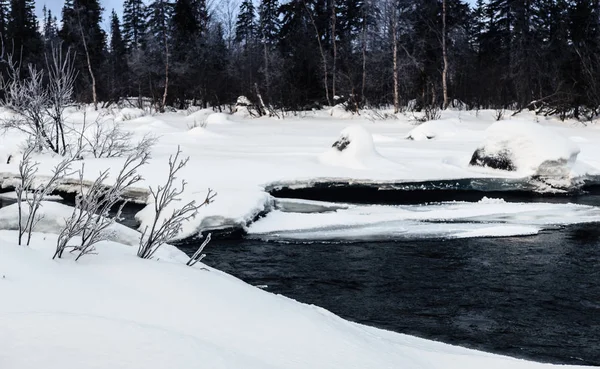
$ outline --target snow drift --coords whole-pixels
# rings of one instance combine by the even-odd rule
[[[373,137],[370,132],[366,130],[363,126],[358,125],[354,125],[346,128],[341,132],[339,138],[335,141],[330,149],[319,157],[321,162],[328,165],[344,167],[355,169],[365,169],[369,167],[372,162],[382,158],[375,148]]]
[[[447,121],[429,121],[419,125],[413,129],[407,134],[406,139],[410,140],[419,141],[423,141],[427,140],[453,136],[456,134],[457,128],[455,124],[451,122]]]
[[[524,175],[529,175],[560,179],[566,179],[570,177],[571,169],[576,160],[580,150],[574,142],[552,130],[539,124],[521,120],[495,122],[487,129],[485,139],[473,154],[470,162],[470,166],[479,166],[508,171],[514,171]]]

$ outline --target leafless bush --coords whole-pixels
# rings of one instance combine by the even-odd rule
[[[156,138],[149,134],[144,136],[141,141],[134,145],[132,141],[133,133],[123,130],[121,123],[114,122],[103,120],[100,114],[89,127],[87,124],[87,114],[84,112],[84,120],[81,132],[78,132],[79,138],[78,146],[82,152],[90,152],[94,158],[111,158],[128,156],[140,150],[147,151],[156,143]],[[91,134],[87,134],[87,130],[91,128]]]
[[[20,181],[15,190],[17,196],[18,218],[18,244],[21,245],[23,236],[27,233],[27,240],[26,245],[30,244],[32,231],[41,219],[37,214],[42,202],[47,195],[53,192],[63,179],[70,174],[69,171],[74,158],[70,157],[64,159],[54,167],[52,176],[35,187],[35,181],[39,163],[33,161],[31,156],[35,150],[35,144],[29,144],[24,151],[19,166]],[[28,207],[29,212],[25,220],[23,218],[23,207],[25,203]]]
[[[190,130],[198,127],[202,128],[206,128],[208,123],[206,118],[201,120],[194,119],[194,121],[193,123],[188,125],[188,129]]]
[[[0,87],[4,92],[2,105],[16,113],[14,116],[0,120],[0,127],[4,129],[17,129],[27,134],[35,140],[37,149],[47,148],[58,154],[67,155],[64,133],[64,124],[63,111],[71,101],[76,74],[69,50],[64,55],[60,46],[53,46],[50,56],[46,55],[47,75],[32,65],[28,65],[28,78],[21,78],[20,72],[21,66],[10,54],[4,62],[7,66],[6,73],[0,76]],[[43,83],[47,78],[48,84]]]
[[[438,106],[436,105],[427,105],[424,109],[424,117],[425,121],[429,121],[442,119],[441,118],[441,112]]]
[[[95,251],[95,245],[106,237],[107,228],[114,224],[120,217],[122,210],[126,203],[123,195],[131,186],[139,182],[142,178],[138,173],[138,169],[147,163],[150,154],[143,145],[138,145],[136,151],[128,156],[115,179],[114,184],[110,185],[104,184],[109,176],[109,170],[102,171],[94,182],[88,186],[84,185],[83,174],[83,167],[80,173],[80,189],[76,199],[76,205],[71,215],[66,221],[65,227],[59,235],[56,250],[53,258],[61,258],[66,249],[71,248],[73,252],[78,252],[77,260],[84,255],[90,254]],[[69,245],[70,241],[77,236],[81,237],[80,245]],[[111,215],[111,210],[117,208],[116,214]]]
[[[212,234],[208,234],[206,238],[197,250],[192,256],[186,264],[186,265],[190,266],[194,266],[196,263],[201,261],[206,255],[202,253],[205,247],[209,244],[211,240]]]
[[[194,201],[189,202],[182,207],[173,210],[172,214],[164,219],[159,223],[162,216],[165,211],[173,201],[180,201],[179,196],[184,192],[186,183],[183,179],[180,188],[177,188],[175,184],[177,173],[189,162],[189,157],[185,159],[180,159],[181,149],[178,147],[177,153],[169,158],[169,172],[165,186],[158,186],[156,190],[150,187],[150,191],[154,205],[154,218],[150,227],[147,226],[143,231],[138,250],[138,257],[145,259],[150,259],[163,244],[175,238],[180,232],[182,227],[182,223],[194,217],[202,206],[210,204],[216,195],[210,188],[203,203],[198,204]]]
[[[504,119],[505,111],[506,110],[502,108],[500,109],[496,109],[494,114],[494,118],[496,121],[500,121]]]

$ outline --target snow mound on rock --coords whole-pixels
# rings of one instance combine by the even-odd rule
[[[358,125],[353,125],[342,130],[339,137],[328,151],[322,154],[319,158],[322,163],[334,166],[340,166],[355,169],[365,169],[369,167],[368,162],[374,159],[380,158],[380,154],[376,151],[373,138],[370,132],[362,126]]]
[[[572,141],[549,128],[536,123],[518,120],[496,122],[487,129],[484,141],[476,150],[471,158],[470,165],[517,172],[524,175],[529,175],[549,177],[568,177],[580,151],[579,147]]]
[[[39,217],[39,222],[34,226],[33,232],[55,234],[59,234],[66,224],[66,219],[72,215],[73,207],[69,206],[52,201],[43,201],[40,208],[37,213],[37,217]],[[105,236],[106,240],[132,246],[138,246],[140,238],[140,233],[116,222],[106,229]],[[18,230],[18,207],[16,203],[0,209],[0,230]],[[24,205],[23,210],[23,221],[25,221],[29,213],[28,205]]]
[[[413,129],[407,134],[406,139],[410,140],[421,141],[446,137],[450,137],[456,135],[457,128],[454,123],[447,121],[428,121],[418,126]]]

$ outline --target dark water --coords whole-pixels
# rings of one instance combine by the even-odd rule
[[[266,290],[288,296],[302,302],[318,305],[350,320],[386,329],[477,349],[545,362],[600,365],[600,224],[588,224],[559,229],[528,237],[446,240],[420,240],[382,243],[362,242],[349,244],[299,243],[270,243],[253,240],[214,241],[206,250],[206,263],[236,276],[253,285],[267,285]]]

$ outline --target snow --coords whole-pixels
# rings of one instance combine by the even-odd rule
[[[67,220],[72,214],[73,208],[69,206],[52,201],[43,201],[36,215],[39,219],[34,228],[34,232],[45,233],[58,234],[65,225]],[[137,247],[139,245],[140,233],[125,226],[115,223],[107,228],[105,234],[106,239],[128,245]],[[0,208],[0,230],[18,230],[18,207],[16,203]],[[26,204],[23,208],[23,225],[29,214],[29,208]]]
[[[505,156],[514,165],[514,169],[524,175],[570,175],[570,171],[574,164],[580,151],[579,147],[572,141],[556,132],[539,124],[519,119],[520,120],[502,121],[493,124],[487,129],[484,141],[478,148],[482,156],[493,157]]]
[[[193,368],[298,369],[311,368],[334,369],[372,368],[451,369],[507,368],[524,369],[549,368],[553,365],[535,363],[471,350],[360,325],[346,321],[323,309],[263,291],[216,270],[203,266],[192,268],[184,265],[185,257],[176,249],[166,246],[158,252],[158,260],[143,260],[136,258],[134,249],[111,242],[98,244],[99,255],[85,257],[75,263],[70,255],[60,260],[51,260],[53,235],[36,234],[30,248],[13,245],[17,235],[12,231],[0,231],[0,327],[0,367],[26,369],[132,369]]]
[[[432,139],[449,138],[456,134],[457,128],[452,121],[429,121],[419,125],[413,129],[407,134],[406,138],[410,140],[419,141],[424,141]]]
[[[378,153],[375,148],[373,136],[365,127],[358,125],[354,125],[346,128],[341,132],[338,139],[334,142],[333,146],[319,157],[320,162],[326,165],[336,166],[354,169],[365,169],[374,166],[382,165],[393,166],[394,163],[389,162]]]
[[[107,240],[97,245],[98,255],[86,255],[76,263],[70,253],[62,260],[51,260],[58,232],[72,208],[50,201],[44,203],[31,247],[16,247],[16,205],[0,208],[0,368],[38,369],[195,368],[297,369],[410,368],[418,369],[547,368],[551,366],[479,352],[348,322],[323,309],[260,290],[207,266],[185,267],[186,256],[166,244],[152,261],[135,258],[139,233],[116,224]],[[145,189],[164,184],[168,159],[180,147],[190,160],[177,179],[188,182],[179,204],[204,200],[208,187],[219,193],[214,203],[201,209],[197,217],[184,225],[182,238],[210,228],[237,227],[246,228],[252,237],[275,239],[330,240],[417,237],[473,237],[533,234],[547,228],[575,223],[600,221],[600,208],[569,204],[511,203],[487,198],[477,203],[454,202],[411,206],[365,206],[273,199],[265,190],[277,182],[300,186],[331,181],[378,184],[468,178],[526,181],[537,169],[532,158],[566,160],[570,176],[580,180],[600,175],[600,129],[543,119],[545,137],[535,146],[519,145],[528,164],[513,173],[469,166],[471,155],[494,129],[493,112],[444,111],[441,118],[454,134],[446,134],[434,122],[428,126],[439,133],[434,140],[422,142],[403,139],[415,128],[410,117],[387,112],[352,115],[338,107],[331,111],[304,112],[279,120],[271,118],[252,119],[205,110],[148,115],[130,111],[95,111],[91,108],[69,108],[68,118],[76,127],[99,118],[107,122],[128,118],[122,125],[138,140],[148,132],[158,137],[149,165],[141,169],[139,200],[145,200]],[[0,173],[11,178],[17,173],[18,159],[5,163],[9,155],[17,155],[25,137],[16,131],[0,135]],[[86,159],[73,163],[73,171],[85,164],[85,180],[93,180],[101,170],[111,168],[110,183],[124,159]],[[38,155],[40,179],[49,174],[60,158],[47,154]],[[581,151],[575,160],[562,137],[576,137]],[[151,203],[137,215],[143,229],[153,218]],[[341,133],[350,142],[343,151],[330,147]],[[533,124],[534,117],[525,113],[513,122]]]
[[[499,199],[484,199],[476,203],[457,202],[423,205],[397,206],[378,206],[340,205],[332,211],[313,213],[287,212],[276,210],[251,225],[248,230],[249,236],[270,240],[353,241],[392,240],[396,239],[441,237],[450,238],[514,236],[535,234],[546,228],[577,223],[600,222],[600,208],[591,206],[568,204],[536,203],[509,203]]]
[[[200,214],[184,227],[183,238],[205,229],[232,226],[244,228],[258,215],[272,208],[273,200],[265,190],[274,184],[283,184],[295,187],[303,187],[330,181],[379,185],[430,180],[448,180],[466,178],[508,180],[529,182],[541,160],[563,158],[567,160],[569,184],[600,175],[600,130],[570,122],[563,123],[552,118],[539,118],[525,112],[513,117],[507,113],[507,121],[495,122],[493,111],[466,112],[462,111],[443,111],[441,120],[415,127],[411,115],[395,115],[390,111],[361,111],[361,115],[349,115],[342,118],[332,117],[328,111],[303,112],[280,119],[264,117],[253,119],[202,109],[142,116],[124,122],[122,127],[134,134],[134,142],[149,133],[158,137],[149,165],[140,170],[145,180],[138,184],[139,201],[146,201],[144,189],[164,184],[168,158],[180,145],[184,156],[190,156],[190,161],[178,176],[187,182],[186,190],[180,202],[203,201],[209,187],[219,193],[213,204],[201,210]],[[514,136],[521,127],[531,136],[544,136],[532,146],[521,145],[519,159],[532,165],[520,165],[520,170],[512,172],[469,166],[473,152],[497,131],[500,137]],[[99,117],[108,122],[116,118],[117,112],[70,108],[67,118],[76,125],[81,125],[85,116],[88,123]],[[110,167],[112,176],[123,160],[85,158],[86,180],[93,180],[100,171]],[[17,132],[9,132],[0,137],[0,159],[12,153],[19,157],[19,148],[25,137]],[[424,141],[406,140],[408,133],[420,127],[429,127],[437,133],[436,139]],[[35,159],[40,162],[40,175],[47,175],[60,158],[44,155]],[[581,150],[575,161],[571,160],[569,142],[565,137],[586,138],[577,142]],[[340,137],[340,132],[354,139],[343,152],[331,147]],[[0,173],[15,175],[19,161],[13,159],[10,164],[0,160]],[[138,216],[142,229],[152,220],[148,209]],[[76,162],[72,169],[78,169],[83,162]]]

